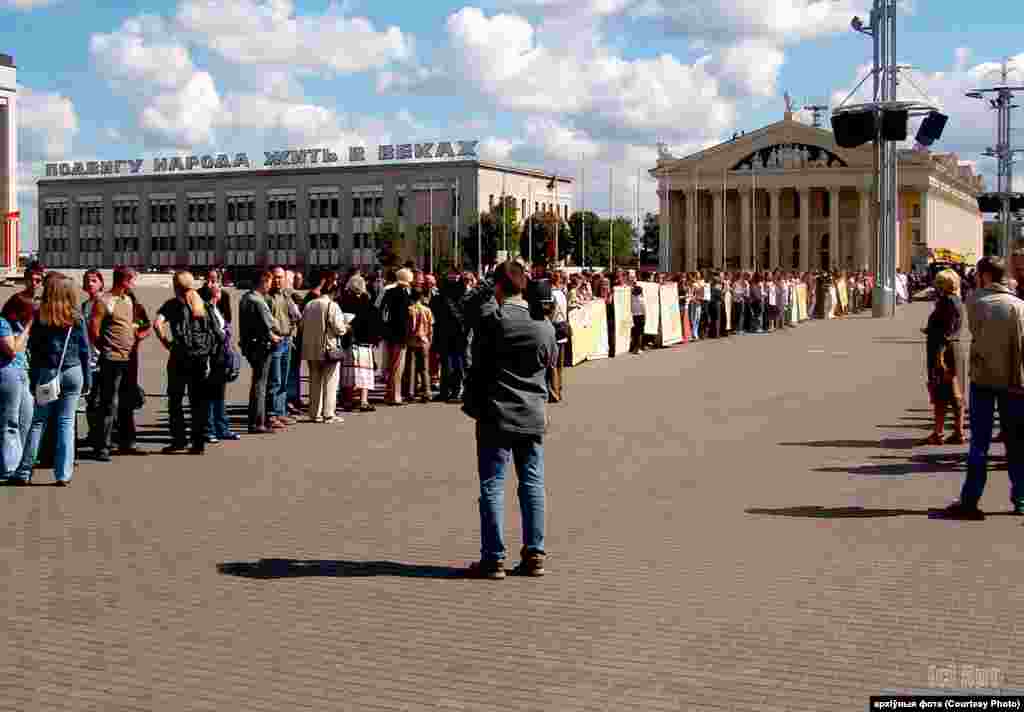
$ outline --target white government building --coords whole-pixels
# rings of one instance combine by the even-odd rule
[[[17,270],[20,245],[20,222],[21,218],[17,203],[17,92],[16,69],[13,59],[10,55],[0,54],[0,240],[0,267],[9,273]]]
[[[660,269],[664,271],[691,271],[708,268],[753,269],[873,269],[876,238],[871,204],[874,175],[873,143],[851,150],[837,147],[832,132],[801,123],[788,111],[783,120],[680,159],[663,152],[651,174],[659,183],[660,209]],[[899,155],[899,194],[897,267],[907,271],[926,264],[932,251],[945,248],[973,262],[982,256],[982,218],[976,198],[984,190],[983,179],[955,155],[903,149]]]

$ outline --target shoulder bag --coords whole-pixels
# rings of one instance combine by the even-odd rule
[[[328,362],[339,362],[344,358],[345,352],[341,336],[330,336],[328,330],[328,318],[331,308],[335,306],[334,302],[329,300],[323,315],[323,333],[322,360]]]
[[[44,383],[37,384],[35,391],[35,401],[38,406],[45,406],[57,400],[61,394],[61,388],[60,384],[61,380],[62,369],[68,345],[73,327],[69,327],[56,374],[54,378]]]

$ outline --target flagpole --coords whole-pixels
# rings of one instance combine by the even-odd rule
[[[528,187],[528,208],[531,210],[531,214],[529,219],[528,240],[528,258],[532,267],[532,246],[533,224],[535,216],[535,213],[532,212],[533,201],[532,198],[532,183]]]
[[[671,236],[672,219],[671,188],[671,172],[667,179],[666,208],[667,215],[666,226],[665,247],[661,248],[661,239],[659,234],[659,252],[665,251],[669,252],[669,255],[664,255],[664,264],[670,268],[671,264],[671,251],[672,247]],[[685,271],[685,263],[683,267]]]
[[[609,274],[612,270],[613,263],[614,233],[614,202],[613,179],[613,168],[610,166],[609,173]]]
[[[557,170],[553,177],[555,196],[555,210],[556,216],[554,240],[554,260],[556,267],[559,260],[558,241],[560,229],[560,223],[561,215],[558,195]]]
[[[455,233],[454,248],[457,261],[457,265],[461,270],[462,261],[461,254],[459,248],[461,221],[461,197],[459,176],[455,179]]]
[[[432,191],[433,179],[431,178],[428,184],[429,208],[429,223],[430,227],[429,244],[429,259],[428,272],[433,273],[433,208]]]
[[[502,178],[501,212],[502,226],[502,234],[503,250],[506,254],[506,260],[507,258],[507,236],[506,227],[507,223],[505,214],[506,208],[506,200],[505,196],[506,182],[506,178],[503,173]]]
[[[586,268],[586,245],[585,240],[586,238],[585,225],[585,163],[581,153],[581,175],[580,196],[581,232],[581,245],[582,249],[581,258],[581,267]]]
[[[722,229],[721,246],[722,262],[720,269],[724,270],[727,263],[726,249],[727,243],[726,232],[727,234],[727,172],[723,168],[723,184],[722,207]]]

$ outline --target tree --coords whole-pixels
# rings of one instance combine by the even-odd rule
[[[520,241],[520,254],[528,259],[531,255],[533,263],[554,263],[554,239],[556,224],[558,231],[558,253],[561,260],[574,253],[575,247],[575,240],[568,226],[564,221],[560,221],[554,213],[538,213],[527,218],[522,227],[522,235]],[[530,245],[531,232],[533,241],[532,250]]]
[[[640,242],[640,259],[641,263],[649,264],[658,262],[660,242],[660,222],[659,215],[651,213],[647,213],[644,218],[643,231]]]
[[[588,224],[587,251],[587,260],[588,264],[597,268],[604,268],[609,266],[609,248],[610,228],[614,224],[614,262],[623,265],[635,262],[635,256],[634,243],[636,239],[636,232],[632,223],[627,218],[619,217],[612,221],[600,219],[594,226],[594,233],[590,234],[590,228]]]
[[[399,231],[397,220],[389,218],[383,221],[376,227],[373,237],[377,261],[382,265],[386,267],[394,266],[400,262],[400,244],[405,236]]]
[[[478,239],[478,233],[476,224],[470,226],[466,239],[464,253],[471,264],[479,267],[483,264],[493,264],[496,259],[496,254],[500,241],[500,226],[494,215],[490,212],[481,213],[479,224],[480,228],[480,239]],[[483,256],[478,255],[478,247],[482,247]]]
[[[595,243],[594,237],[601,220],[597,214],[591,211],[580,212],[578,211],[571,214],[569,221],[569,225],[573,238],[573,244],[574,248],[573,259],[576,265],[583,266],[596,264],[592,250]],[[607,261],[607,251],[605,251],[605,264]]]

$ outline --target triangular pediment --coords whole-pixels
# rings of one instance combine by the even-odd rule
[[[678,175],[706,174],[719,175],[724,171],[749,170],[750,166],[744,163],[752,158],[755,169],[783,170],[790,169],[871,168],[873,164],[873,149],[870,143],[852,150],[837,146],[832,132],[789,119],[788,118],[682,158],[661,158],[655,173]]]

